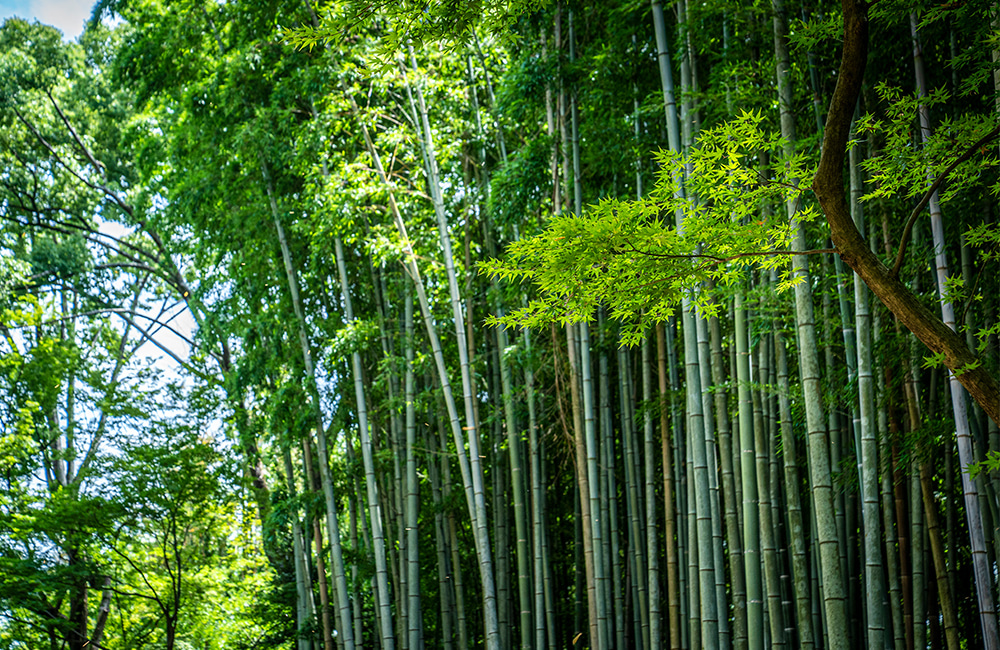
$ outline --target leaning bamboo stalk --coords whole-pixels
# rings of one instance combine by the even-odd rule
[[[279,214],[270,173],[265,157],[260,152],[259,159],[266,190],[280,245],[294,312],[297,320],[300,346],[309,383],[309,390],[317,426],[317,445],[320,475],[326,509],[327,534],[330,545],[341,625],[345,630],[344,642],[346,650],[353,650],[354,644],[350,614],[339,529],[337,509],[329,466],[329,452],[327,446],[325,425],[318,394],[314,369],[302,305],[300,300],[298,282],[284,230]]]
[[[436,367],[455,444],[469,513],[473,523],[475,544],[483,587],[484,608],[488,647],[493,650],[499,639],[492,565],[486,521],[478,440],[478,435],[469,435],[469,450],[467,454],[465,439],[440,341],[424,285],[406,229],[394,197],[393,186],[389,180],[366,124],[361,120],[362,135],[377,174],[387,191],[390,212],[405,247],[404,266],[413,280]],[[463,319],[460,314],[455,320],[457,337],[464,343]],[[467,354],[462,354],[465,345],[459,345],[460,353],[465,359],[464,380],[468,374],[468,363]],[[466,412],[467,416],[472,412],[471,395],[467,389]],[[353,112],[360,116],[360,112],[354,98],[348,95]],[[450,242],[446,262],[450,259]],[[475,473],[473,467],[479,468]]]
[[[978,491],[969,474],[969,466],[974,460],[973,443],[969,425],[965,392],[956,375],[949,370],[948,377],[955,424],[975,580],[984,646],[989,650],[1000,648],[1000,637],[993,597],[993,574],[989,566]],[[935,255],[936,278],[943,322],[952,330],[956,330],[956,317],[951,300],[946,298],[949,269],[946,254],[943,219],[936,190],[928,202]],[[919,40],[916,14],[911,12],[910,17],[916,84],[920,96],[926,96],[927,91],[921,45]],[[922,140],[925,145],[931,134],[929,107],[925,104],[920,104],[919,113]]]
[[[492,559],[490,547],[479,439],[478,424],[475,414],[475,392],[472,380],[467,337],[462,325],[465,321],[463,314],[462,300],[458,285],[444,205],[433,137],[422,91],[418,83],[412,89],[416,100],[422,132],[423,147],[427,158],[428,184],[437,221],[455,326],[465,409],[469,465],[472,485],[475,535],[480,574],[483,589],[484,615],[488,649],[493,650],[498,648],[500,632],[498,623]],[[408,46],[412,69],[417,70],[417,64],[413,47]],[[411,86],[407,83],[408,93]]]
[[[923,505],[934,568],[940,608],[948,650],[958,650],[960,644],[957,616],[948,580],[944,548],[931,474],[931,464],[928,459],[923,459],[920,463],[918,471]]]

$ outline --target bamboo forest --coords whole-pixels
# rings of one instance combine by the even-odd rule
[[[75,36],[28,15],[0,22],[0,650],[460,650],[627,649],[1000,649],[1000,345],[1000,4],[983,0],[752,0],[98,0]]]

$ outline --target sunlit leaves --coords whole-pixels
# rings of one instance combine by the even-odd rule
[[[383,32],[375,47],[374,67],[382,70],[395,66],[395,55],[406,50],[408,44],[439,43],[450,49],[457,49],[470,41],[473,29],[480,27],[489,32],[510,39],[515,38],[510,29],[521,15],[538,9],[552,0],[432,0],[347,0],[326,5],[318,26],[307,25],[284,30],[283,35],[287,42],[298,48],[312,49],[323,43],[340,43],[365,26],[387,18],[393,27]]]
[[[352,353],[362,351],[375,343],[378,339],[379,331],[377,322],[368,320],[356,319],[345,324],[341,329],[334,333],[329,345],[331,363],[345,362]]]
[[[746,112],[737,119],[705,132],[687,160],[666,151],[656,155],[660,166],[655,190],[640,201],[607,199],[589,207],[581,217],[565,214],[554,217],[542,234],[511,244],[503,261],[492,260],[481,267],[490,276],[510,281],[527,281],[538,289],[538,297],[524,308],[501,319],[504,324],[525,326],[592,319],[599,305],[607,306],[610,316],[626,324],[625,340],[637,337],[642,327],[637,323],[665,319],[680,301],[684,292],[708,280],[723,287],[737,281],[746,267],[785,269],[790,259],[791,226],[784,219],[768,215],[763,206],[802,201],[799,179],[806,185],[813,172],[808,156],[800,154],[784,159],[782,139],[761,129],[762,115]],[[770,152],[773,165],[762,169],[758,162],[760,152]],[[680,191],[679,182],[688,171],[687,197]],[[802,205],[799,218],[812,218],[811,207]],[[675,227],[682,216],[683,228]]]

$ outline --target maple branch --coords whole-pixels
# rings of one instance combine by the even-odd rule
[[[678,255],[672,254],[660,254],[638,249],[630,242],[628,251],[649,257],[663,259],[690,259],[701,258],[711,260],[718,265],[746,257],[792,255],[809,255],[838,252],[836,248],[815,249],[804,251],[782,250],[747,252],[724,257],[706,254],[691,253]],[[612,250],[612,254],[620,254],[620,251]],[[704,268],[709,264],[697,268]]]

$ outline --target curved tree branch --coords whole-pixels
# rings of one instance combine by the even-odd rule
[[[842,0],[844,19],[844,45],[837,83],[828,112],[819,167],[813,182],[813,188],[830,226],[832,240],[845,263],[852,268],[891,312],[935,354],[943,356],[946,365],[994,422],[1000,423],[1000,383],[983,368],[978,356],[967,347],[964,339],[951,329],[912,293],[871,250],[854,223],[846,199],[843,176],[849,132],[867,61],[869,39],[867,5],[864,0]]]

